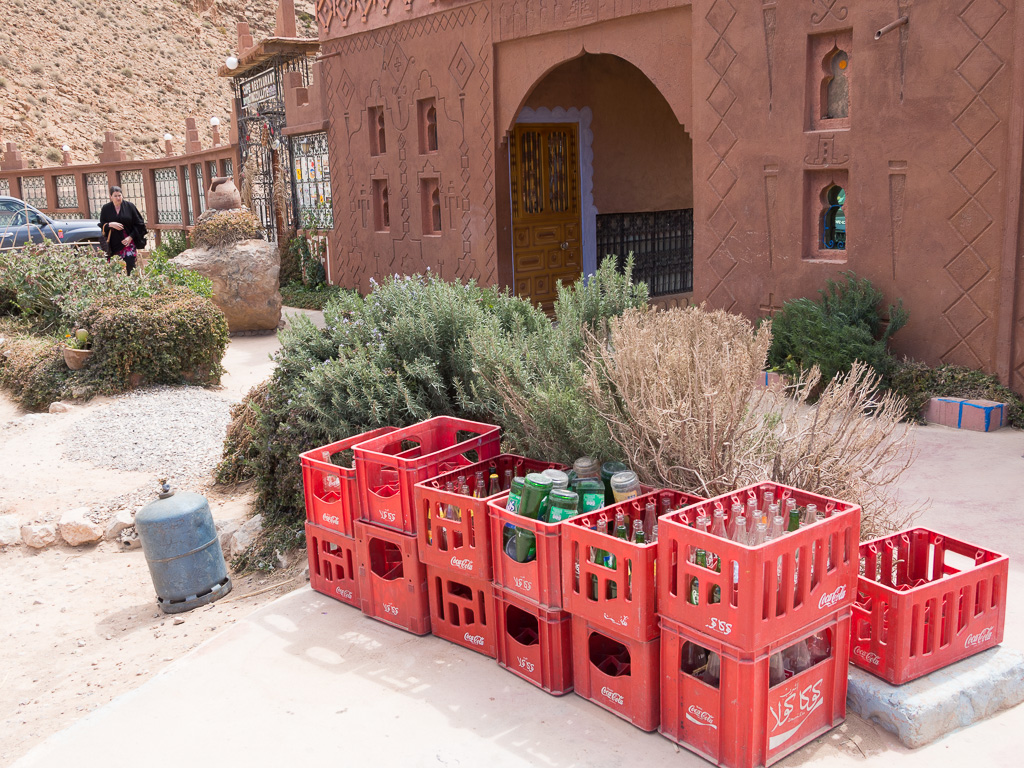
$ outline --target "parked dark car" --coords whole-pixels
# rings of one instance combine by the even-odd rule
[[[41,242],[45,240],[64,243],[100,247],[101,229],[98,221],[82,219],[62,220],[52,218],[17,198],[0,195],[0,249],[21,247],[31,242]]]

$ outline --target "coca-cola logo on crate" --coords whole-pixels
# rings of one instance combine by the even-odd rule
[[[696,705],[691,704],[688,709],[686,715],[687,719],[696,724],[703,726],[708,726],[713,729],[717,729],[717,725],[715,724],[713,715],[712,715]]]
[[[811,713],[815,711],[825,703],[821,688],[824,680],[820,679],[801,687],[795,687],[787,693],[784,692],[774,704],[768,707],[773,721],[770,725],[769,749],[773,750],[787,743],[800,729]]]
[[[965,640],[964,647],[966,649],[979,646],[992,640],[995,634],[994,627],[988,627],[975,634],[968,635]]]
[[[624,704],[624,697],[606,686],[601,688],[601,694],[616,704],[620,705],[620,706]]]
[[[846,597],[847,591],[846,585],[842,584],[832,592],[821,596],[818,606],[819,610],[836,605]]]
[[[335,515],[330,515],[325,513],[321,516],[323,521],[328,524],[339,525],[340,521],[339,517]]]
[[[470,635],[468,632],[464,634],[464,640],[469,643],[475,645],[479,646],[483,646],[485,641],[483,637],[478,635]]]
[[[853,648],[853,654],[862,660],[866,663],[877,667],[880,663],[880,657],[877,653],[866,651],[863,647],[858,646]]]
[[[472,571],[474,566],[474,565],[471,559],[460,559],[453,555],[449,563],[454,567],[466,571]]]

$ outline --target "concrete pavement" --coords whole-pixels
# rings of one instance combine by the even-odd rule
[[[646,734],[575,695],[552,698],[497,666],[492,660],[433,637],[418,638],[365,617],[355,609],[315,593],[305,586],[233,625],[148,682],[59,733],[14,764],[20,768],[47,766],[165,766],[258,763],[269,765],[414,766],[704,766],[709,764],[656,734]],[[900,485],[906,501],[933,500],[921,523],[1011,555],[1005,646],[1024,649],[1024,541],[1019,520],[1024,489],[1024,432],[1005,430],[987,435],[933,426],[915,429],[920,457]],[[856,716],[777,765],[888,766],[1020,765],[1024,738],[1024,707],[1018,707],[913,751],[904,747],[891,735]],[[216,604],[196,610],[218,610]]]

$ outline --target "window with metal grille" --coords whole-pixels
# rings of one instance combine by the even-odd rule
[[[596,234],[598,263],[608,255],[616,256],[621,269],[630,253],[634,258],[633,280],[648,284],[651,297],[693,291],[693,209],[679,209],[667,211],[605,214],[596,216]]]
[[[292,140],[292,177],[296,208],[298,212],[299,226],[305,229],[333,229],[333,214],[331,204],[330,172],[328,162],[327,139],[324,131],[295,137]]]
[[[828,250],[845,250],[846,242],[846,216],[845,211],[846,193],[843,187],[836,185],[832,185],[825,191],[825,203],[822,215],[820,248]]]
[[[195,171],[198,189],[199,201],[199,208],[197,212],[197,215],[205,210],[205,200],[204,177],[202,164],[195,164]]]
[[[10,183],[8,179],[0,179],[0,195],[10,196]]]
[[[55,177],[55,181],[57,198],[57,209],[77,208],[78,204],[76,180],[74,175],[60,175]]]
[[[47,198],[46,194],[45,181],[42,176],[34,176],[32,177],[22,177],[22,197],[26,203],[40,209],[45,209],[47,206]]]
[[[134,204],[144,219],[146,218],[146,204],[143,180],[143,172],[140,170],[130,170],[126,171],[121,171],[119,175],[122,192],[124,198]]]
[[[182,223],[182,216],[180,192],[178,180],[177,168],[161,168],[154,171],[157,205],[157,223]]]
[[[98,219],[103,205],[109,201],[109,197],[108,178],[106,172],[86,173],[86,184],[87,198],[90,216],[94,218]]]

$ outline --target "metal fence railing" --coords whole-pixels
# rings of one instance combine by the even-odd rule
[[[631,253],[634,257],[633,280],[647,283],[652,297],[693,291],[693,209],[678,209],[651,212],[602,214],[596,216],[596,237],[598,263],[607,255],[618,256],[620,267]]]

